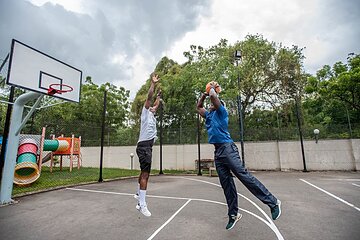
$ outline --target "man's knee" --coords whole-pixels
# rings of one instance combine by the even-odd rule
[[[149,177],[149,173],[147,172],[142,172],[141,175],[140,175],[142,179],[148,179]]]

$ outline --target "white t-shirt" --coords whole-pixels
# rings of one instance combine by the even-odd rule
[[[152,139],[156,139],[157,132],[156,127],[156,120],[154,114],[150,110],[143,107],[141,115],[141,125],[139,138],[138,142],[151,140]]]

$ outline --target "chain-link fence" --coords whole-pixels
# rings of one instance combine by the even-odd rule
[[[201,143],[207,143],[207,133],[204,125],[204,121],[201,117],[198,129],[197,117],[197,113],[191,113],[191,121],[187,120],[185,123],[179,122],[179,124],[170,124],[163,120],[161,123],[160,113],[156,113],[158,136],[162,135],[162,144],[196,144],[199,131]],[[271,125],[266,127],[258,126],[248,126],[246,119],[244,121],[244,141],[282,141],[299,139],[299,128],[295,121],[289,126],[282,126],[275,122]],[[100,123],[78,122],[65,125],[60,122],[50,123],[43,122],[43,126],[47,126],[49,134],[59,135],[63,134],[68,135],[74,133],[83,137],[83,146],[100,146],[102,128]],[[360,138],[360,125],[357,121],[345,124],[304,124],[300,127],[305,140],[314,138],[314,129],[320,129],[320,138],[327,139],[337,139]],[[104,133],[104,146],[133,146],[137,143],[139,132],[139,126],[130,126],[126,128],[118,129],[105,124]],[[239,141],[240,137],[240,127],[237,115],[229,115],[229,131],[234,141]],[[27,126],[28,131],[34,133],[30,122]],[[156,144],[161,143],[157,140]],[[165,114],[172,114],[170,112]]]
[[[14,194],[18,194],[56,187],[116,178],[124,176],[135,176],[139,174],[139,170],[123,169],[107,163],[107,158],[102,159],[99,152],[102,142],[104,147],[128,146],[132,148],[134,153],[139,134],[139,124],[128,124],[139,121],[134,120],[120,126],[121,127],[109,123],[117,122],[106,114],[105,122],[101,121],[103,112],[92,112],[90,117],[85,120],[77,119],[70,115],[74,113],[62,112],[52,107],[37,109],[21,131],[22,137],[19,143],[7,143],[20,145],[17,157],[18,165],[15,174]],[[304,140],[315,139],[314,129],[319,129],[319,139],[337,139],[360,138],[360,122],[344,115],[344,121],[336,124],[310,124],[304,118],[300,119],[302,123],[301,129],[297,124],[297,117],[295,112],[289,112],[286,120],[279,118],[276,112],[272,117],[267,119],[253,116],[250,112],[244,116],[244,142],[265,141],[276,141],[299,140],[301,131]],[[159,139],[155,144],[172,145],[197,144],[199,138],[201,143],[207,143],[207,134],[204,121],[195,111],[186,112],[182,109],[160,108],[156,114],[158,135]],[[79,148],[88,148],[99,156],[98,161],[90,166],[83,166],[82,162],[87,160],[82,158],[81,151],[77,154],[73,152],[61,153],[59,147],[68,150],[74,146],[70,141],[67,146],[61,137],[79,139]],[[236,110],[230,110],[229,115],[229,131],[235,143],[240,141],[240,133],[239,118]],[[0,121],[0,130],[4,133],[8,104],[7,94],[3,94],[2,99]],[[3,83],[6,76],[6,66],[1,73],[1,79]],[[43,145],[47,140],[50,145],[55,144],[54,148]],[[119,161],[128,161],[128,159],[119,159]],[[43,127],[47,128],[43,135]],[[195,103],[192,109],[196,108]],[[5,149],[1,149],[3,154]]]
[[[42,127],[46,127],[47,136],[53,135],[58,136],[62,135],[67,136],[74,134],[78,136],[82,136],[82,147],[101,146],[102,122],[94,123],[77,121],[65,124],[61,122],[60,118],[58,122],[46,122],[46,120],[40,124],[34,124],[31,118],[22,131],[28,134],[36,134],[41,133]],[[207,134],[203,119],[200,119],[199,129],[198,126],[197,113],[193,113],[193,122],[185,124],[175,125],[166,124],[165,122],[161,123],[159,115],[157,118],[157,123],[158,139],[162,134],[162,144],[196,144],[199,132],[201,143],[207,143]],[[244,130],[244,141],[282,141],[299,139],[299,128],[296,123],[291,126],[283,127],[279,126],[259,127],[256,126],[248,127],[245,119]],[[305,140],[314,138],[314,129],[319,129],[321,139],[335,139],[360,138],[360,123],[351,123],[351,127],[347,124],[336,124],[322,125],[318,124],[301,126],[302,133]],[[135,146],[138,140],[139,130],[139,126],[130,126],[126,128],[118,129],[105,124],[104,131],[104,146]],[[236,116],[230,116],[229,129],[230,134],[234,141],[239,141],[240,137],[240,127]],[[158,140],[155,144],[161,144]],[[46,114],[45,111],[40,114]]]
[[[14,185],[14,194],[20,194],[24,192],[33,191],[45,188],[51,188],[87,182],[94,182],[100,179],[105,180],[129,175],[136,176],[139,172],[138,170],[124,169],[109,167],[105,157],[102,164],[103,168],[100,176],[100,155],[98,155],[99,162],[90,167],[81,166],[81,161],[86,161],[86,159],[80,159],[80,164],[76,158],[70,159],[70,154],[58,155],[54,154],[50,161],[48,153],[43,153],[42,160],[37,152],[37,162],[45,163],[37,170],[32,167],[29,169],[18,170],[17,180],[25,181],[28,174],[30,179],[35,178],[34,174],[38,171],[38,175],[35,182]],[[28,121],[21,133],[25,136],[36,136],[37,142],[42,132],[42,126],[47,128],[43,139],[50,140],[58,136],[70,137],[73,135],[77,138],[81,137],[81,148],[88,147],[98,149],[94,151],[97,155],[100,148],[102,136],[102,122],[87,122],[77,121],[65,124],[61,118],[55,122],[47,122],[46,114],[52,111],[49,109],[36,112],[33,118]],[[207,133],[204,124],[204,120],[200,119],[198,128],[198,117],[196,112],[191,113],[191,121],[185,121],[178,125],[163,121],[161,121],[161,111],[157,113],[158,137],[162,137],[161,141],[156,141],[157,145],[161,143],[165,145],[196,144],[198,140],[198,134],[200,134],[200,143],[207,143]],[[277,123],[272,126],[264,128],[260,127],[247,127],[245,118],[244,135],[244,141],[276,141],[299,140],[299,129],[294,123],[293,126],[283,127]],[[305,124],[302,128],[303,138],[307,140],[315,138],[314,133],[315,128],[320,129],[320,139],[334,139],[354,137],[352,138],[360,138],[360,123],[351,123],[351,130],[347,124],[329,125],[319,125],[310,126]],[[135,153],[135,146],[138,140],[139,128],[135,126],[129,126],[126,128],[117,129],[111,126],[105,125],[104,130],[103,141],[104,147],[115,146],[128,146],[132,147]],[[229,130],[234,141],[239,142],[240,136],[240,129],[237,115],[229,115],[230,121]],[[163,116],[175,113],[168,110],[168,112],[163,112]],[[128,161],[128,159],[119,159],[119,161]],[[28,154],[33,158],[34,154]],[[35,162],[33,159],[29,162]],[[74,164],[72,168],[69,165]]]

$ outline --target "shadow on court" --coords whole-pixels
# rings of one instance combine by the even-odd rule
[[[137,185],[136,178],[80,186],[26,196],[17,199],[19,203],[0,208],[0,239],[27,240],[70,239],[85,240],[112,239],[160,239],[245,239],[249,240],[272,239],[357,239],[360,235],[360,174],[356,172],[252,172],[282,202],[282,214],[279,220],[272,221],[269,208],[258,200],[236,179],[240,211],[243,217],[230,232],[224,229],[228,220],[225,199],[217,177],[199,176],[151,176],[148,184],[147,199],[148,207],[153,215],[146,218],[135,209],[136,201],[133,197]]]

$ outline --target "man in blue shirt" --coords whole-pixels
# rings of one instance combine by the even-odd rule
[[[219,179],[224,192],[228,207],[228,211],[229,221],[226,227],[227,231],[233,228],[242,215],[238,211],[238,200],[236,187],[231,172],[241,181],[250,192],[265,204],[270,207],[273,221],[279,218],[281,213],[281,202],[270,193],[264,185],[244,168],[237,148],[230,136],[228,129],[228,113],[227,111],[219,99],[215,90],[219,85],[214,81],[208,94],[206,93],[202,95],[197,104],[197,110],[202,117],[205,118],[205,123],[208,134],[208,141],[215,146],[214,160]],[[207,96],[209,96],[211,103],[209,111],[204,108],[203,103]]]

